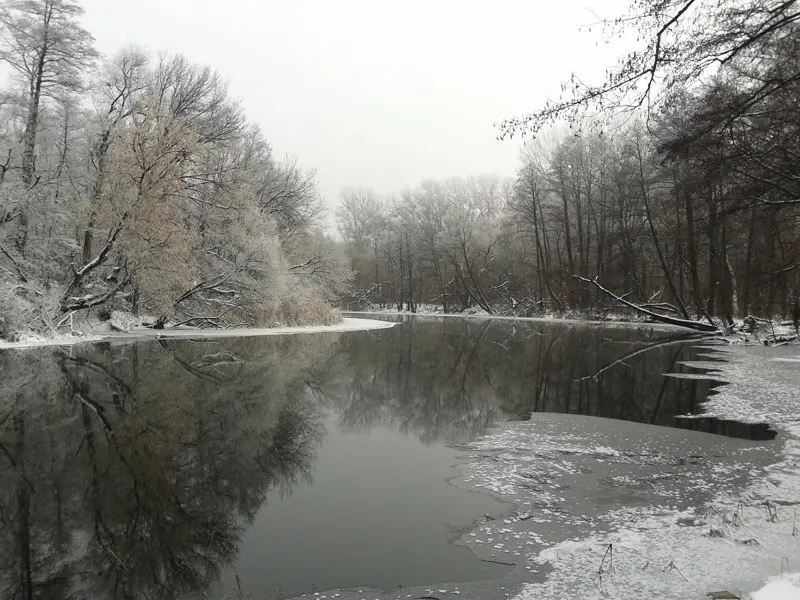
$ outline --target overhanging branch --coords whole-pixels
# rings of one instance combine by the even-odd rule
[[[575,275],[576,278],[586,283],[592,284],[598,289],[626,306],[633,309],[642,314],[662,323],[704,332],[713,333],[719,333],[719,328],[712,324],[690,320],[677,318],[657,313],[629,301],[605,288],[594,278],[590,279],[582,276]]]

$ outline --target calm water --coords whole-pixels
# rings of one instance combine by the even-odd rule
[[[410,319],[394,329],[372,332],[200,341],[161,341],[0,353],[0,598],[169,598],[206,589],[221,599],[236,574],[255,599],[361,585],[387,589],[426,583],[490,579],[502,576],[509,567],[477,559],[457,538],[482,514],[499,515],[510,508],[494,499],[450,484],[459,453],[449,446],[469,442],[496,421],[527,420],[532,412],[574,413],[662,425],[689,426],[674,416],[691,412],[712,388],[708,381],[661,376],[682,369],[674,363],[697,358],[691,342],[676,342],[670,333],[497,321]],[[757,435],[745,427],[711,421],[694,421],[692,427],[744,437]],[[647,344],[661,344],[648,352],[635,354]]]

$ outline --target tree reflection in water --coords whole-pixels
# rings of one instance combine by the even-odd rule
[[[639,331],[626,328],[607,329],[564,324],[438,318],[411,319],[401,326],[375,334],[379,341],[353,335],[343,338],[343,352],[333,360],[346,357],[347,365],[329,371],[334,379],[325,384],[328,395],[341,416],[341,427],[349,429],[368,428],[379,422],[393,422],[427,442],[463,443],[472,440],[494,422],[506,420],[526,420],[532,412],[560,412],[612,418],[662,425],[676,425],[674,416],[692,411],[707,395],[711,384],[705,381],[666,378],[661,375],[676,369],[675,361],[692,358],[694,340],[646,328]],[[652,348],[603,371],[618,359],[652,344]]]
[[[273,488],[287,493],[299,478],[310,477],[312,463],[323,433],[320,410],[306,383],[317,364],[326,362],[336,343],[331,335],[262,344],[255,340],[214,343],[147,343],[113,347],[107,345],[81,346],[68,351],[48,350],[0,354],[4,383],[0,396],[0,465],[4,484],[0,491],[0,591],[4,598],[173,598],[183,592],[201,590],[234,558],[242,534]]]
[[[121,345],[85,345],[66,350],[47,349],[0,353],[3,382],[0,398],[0,592],[3,598],[170,598],[205,589],[235,560],[242,535],[273,490],[287,494],[298,480],[311,477],[315,455],[323,438],[325,412],[334,412],[343,431],[362,430],[388,423],[429,443],[465,443],[497,421],[526,419],[532,411],[575,413],[659,424],[674,424],[674,415],[690,412],[709,390],[708,382],[663,377],[680,357],[691,358],[690,342],[662,344],[666,333],[510,322],[424,319],[370,334],[319,335],[204,341],[162,341]],[[635,352],[646,343],[659,344],[648,352]],[[603,368],[626,355],[630,358],[608,369]]]

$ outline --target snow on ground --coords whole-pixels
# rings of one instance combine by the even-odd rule
[[[86,342],[95,342],[100,341],[104,338],[99,335],[74,335],[69,333],[65,333],[46,337],[37,334],[29,333],[20,335],[16,341],[11,342],[0,339],[0,350],[5,349],[21,349],[50,346],[69,346]]]
[[[770,523],[762,512],[744,512],[743,522],[737,526],[725,525],[722,517],[701,518],[693,510],[654,517],[622,510],[619,518],[628,523],[617,531],[559,544],[540,553],[534,560],[547,563],[553,567],[553,572],[543,583],[527,584],[516,600],[536,600],[550,598],[610,598],[638,600],[649,598],[684,600],[705,598],[712,592],[728,591],[742,598],[747,591],[759,587],[764,578],[780,573],[782,561],[797,559],[799,546],[797,538],[791,536],[791,522]]]
[[[800,596],[800,572],[778,577],[773,579],[762,588],[752,595],[752,600],[797,600]]]
[[[767,422],[780,433],[772,442],[752,442],[679,429],[653,428],[639,424],[571,416],[534,414],[529,422],[500,426],[470,446],[479,456],[463,468],[465,484],[486,489],[516,504],[516,513],[504,521],[488,521],[470,534],[480,556],[482,547],[524,549],[526,574],[515,599],[528,600],[616,598],[635,600],[657,598],[688,600],[724,591],[755,600],[800,599],[796,577],[769,581],[800,568],[800,523],[795,515],[800,504],[800,368],[800,349],[796,345],[774,348],[753,346],[711,347],[709,358],[724,358],[728,361],[689,366],[714,367],[713,379],[728,382],[703,405],[703,415],[750,423]]]
[[[138,327],[127,332],[107,331],[82,335],[62,334],[50,337],[28,335],[15,342],[0,341],[0,349],[20,349],[47,346],[66,346],[80,343],[106,341],[134,341],[151,339],[170,338],[196,339],[288,335],[315,333],[364,331],[390,328],[396,325],[394,322],[361,318],[343,318],[341,323],[323,326],[294,326],[267,328],[238,328],[222,329],[168,328],[160,330],[142,327]]]

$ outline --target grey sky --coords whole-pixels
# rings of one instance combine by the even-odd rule
[[[131,42],[153,51],[181,52],[193,60],[212,66],[230,80],[232,93],[243,100],[250,118],[260,124],[279,155],[295,155],[304,166],[317,168],[321,192],[333,202],[344,185],[364,185],[384,194],[418,184],[422,179],[483,174],[512,175],[516,168],[520,143],[496,141],[492,122],[530,110],[557,92],[572,70],[599,77],[619,52],[599,42],[599,31],[579,33],[577,28],[597,20],[592,11],[609,18],[619,13],[628,4],[625,0],[493,1],[409,0],[391,3],[378,0],[286,0],[282,2],[249,0],[85,0],[87,28],[95,35],[100,51],[109,55]]]

